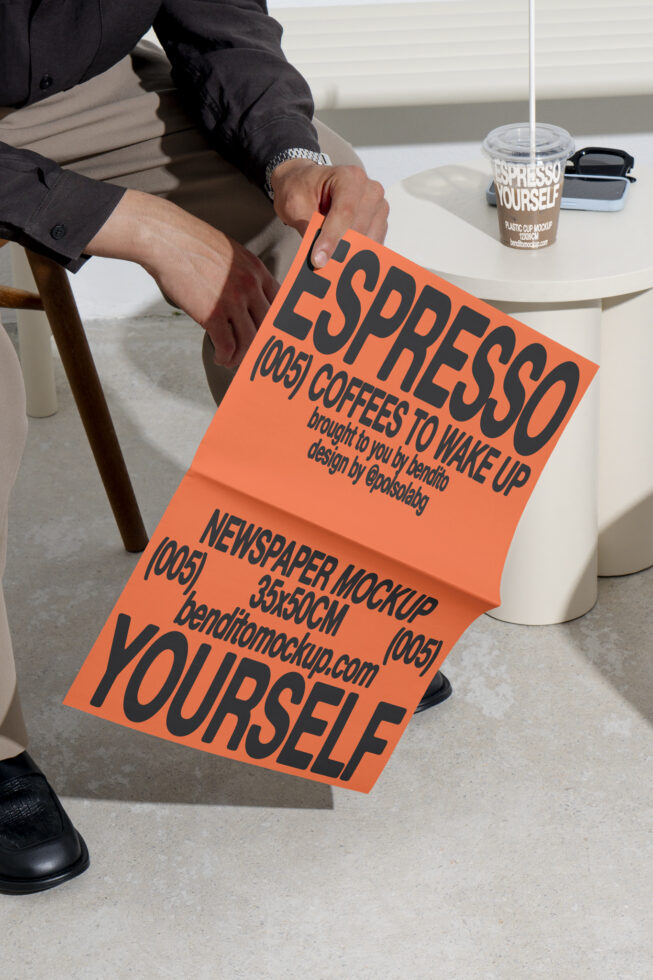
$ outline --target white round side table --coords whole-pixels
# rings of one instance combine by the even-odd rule
[[[507,558],[502,580],[501,605],[490,614],[511,623],[540,624],[563,622],[586,613],[597,599],[597,575],[624,575],[653,565],[653,170],[637,168],[637,183],[631,185],[624,209],[619,212],[561,211],[557,241],[547,249],[527,251],[514,250],[500,244],[496,209],[486,205],[485,192],[490,177],[489,162],[482,161],[446,166],[416,174],[389,188],[390,210],[387,246],[600,365],[600,370],[561,437],[525,509]]]

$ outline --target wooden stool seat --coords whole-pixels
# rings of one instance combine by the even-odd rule
[[[47,257],[25,250],[38,290],[38,294],[21,289],[0,286],[0,308],[42,310],[47,318],[101,477],[126,550],[130,552],[140,552],[147,546],[148,538],[108,407],[68,278],[64,269]],[[7,243],[0,239],[0,247]]]

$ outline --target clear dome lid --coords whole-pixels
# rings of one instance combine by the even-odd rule
[[[513,163],[523,163],[531,160],[531,135],[529,122],[509,124],[493,129],[483,141],[482,149],[488,156]],[[567,131],[552,124],[538,123],[535,128],[536,162],[544,162],[566,159],[574,152],[575,142]]]

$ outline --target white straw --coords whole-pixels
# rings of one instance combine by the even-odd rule
[[[535,0],[529,0],[529,108],[530,130],[530,140],[531,160],[534,164],[536,153],[536,112],[535,89]]]

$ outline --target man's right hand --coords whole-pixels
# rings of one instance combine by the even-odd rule
[[[85,249],[86,254],[125,259],[139,263],[151,274],[165,295],[207,331],[214,345],[216,362],[232,369],[238,367],[280,286],[257,257],[233,239],[168,201],[140,191],[127,190],[106,222]]]

